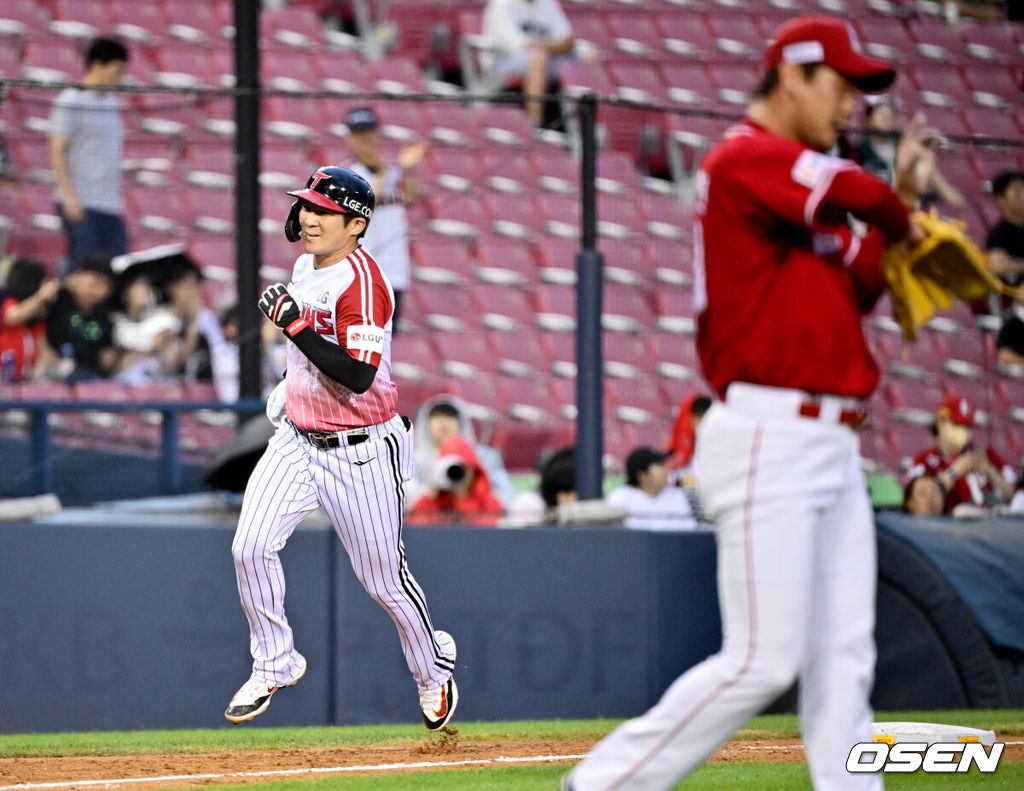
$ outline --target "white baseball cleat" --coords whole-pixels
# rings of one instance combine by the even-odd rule
[[[420,690],[419,695],[421,709],[425,726],[430,730],[435,731],[444,727],[452,717],[458,702],[458,692],[453,676],[443,686],[430,690]]]
[[[231,700],[225,714],[226,719],[236,724],[250,720],[261,714],[268,708],[270,699],[276,690],[282,687],[269,686],[266,682],[256,678],[255,673],[235,694]],[[307,665],[303,658],[298,676],[289,683],[282,686],[289,687],[294,686],[305,674]]]
[[[429,690],[419,690],[420,704],[425,726],[430,730],[438,730],[444,727],[452,717],[458,702],[458,691],[453,677],[450,677],[446,683],[440,687]],[[456,655],[456,643],[450,634],[441,630],[435,630],[434,635],[438,646],[454,666]]]

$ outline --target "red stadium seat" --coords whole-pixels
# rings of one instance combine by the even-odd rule
[[[489,236],[481,238],[478,248],[480,266],[492,270],[507,270],[520,276],[524,282],[531,283],[536,279],[540,263],[532,245],[526,242],[503,237]]]
[[[430,270],[446,272],[467,282],[475,278],[475,261],[465,242],[449,237],[428,233],[420,233],[412,240],[410,247],[412,257],[417,266]]]
[[[674,55],[696,60],[706,60],[714,54],[712,33],[704,16],[688,11],[683,12],[674,10],[660,12],[655,19],[662,34],[665,49]]]
[[[499,284],[477,283],[472,288],[474,298],[483,308],[482,319],[486,326],[521,336],[529,334],[535,317],[535,308],[527,292],[514,286]]]
[[[619,51],[637,58],[650,58],[664,53],[663,38],[660,30],[650,15],[631,12],[623,13],[606,13],[604,19],[607,28],[612,32],[615,48]]]
[[[510,333],[496,332],[491,335],[491,339],[497,350],[499,370],[506,374],[514,376],[548,376],[552,360],[552,354],[542,336],[535,332]]]

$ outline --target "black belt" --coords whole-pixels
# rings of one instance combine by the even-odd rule
[[[297,433],[303,437],[312,445],[322,450],[338,448],[343,444],[351,446],[357,445],[367,441],[369,437],[369,433],[351,433],[325,432],[301,428],[293,425]]]

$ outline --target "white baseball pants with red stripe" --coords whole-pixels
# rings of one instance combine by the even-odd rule
[[[369,594],[388,612],[395,624],[409,669],[421,689],[434,689],[446,683],[454,668],[453,658],[444,654],[436,641],[424,594],[408,569],[401,534],[405,488],[413,472],[413,430],[399,417],[361,429],[371,436],[363,443],[322,450],[312,445],[283,420],[249,479],[232,548],[241,603],[250,627],[253,674],[270,685],[283,686],[299,677],[304,660],[294,647],[293,633],[284,612],[285,580],[278,554],[300,521],[319,506],[324,508],[347,552],[356,575]]]
[[[883,787],[880,775],[847,773],[846,761],[854,743],[872,740],[872,713],[869,702],[875,663],[874,629],[876,574],[874,522],[859,459],[859,438],[839,422],[797,416],[802,395],[796,391],[733,385],[724,403],[713,406],[698,429],[696,466],[704,504],[716,523],[718,551],[718,587],[723,629],[723,648],[676,680],[649,712],[620,726],[599,743],[569,776],[573,791],[650,791],[669,789],[709,758],[740,728],[800,678],[799,717],[811,777],[816,791],[874,791]]]

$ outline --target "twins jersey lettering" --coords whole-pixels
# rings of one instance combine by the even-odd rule
[[[312,255],[305,254],[296,259],[289,291],[316,332],[331,342],[341,344],[353,358],[375,365],[378,370],[372,386],[366,393],[357,394],[320,372],[293,343],[287,346],[286,415],[299,428],[327,431],[345,430],[385,422],[396,415],[397,389],[390,377],[391,367],[390,353],[394,297],[389,281],[371,256],[359,246],[346,259],[322,270],[315,270]]]

